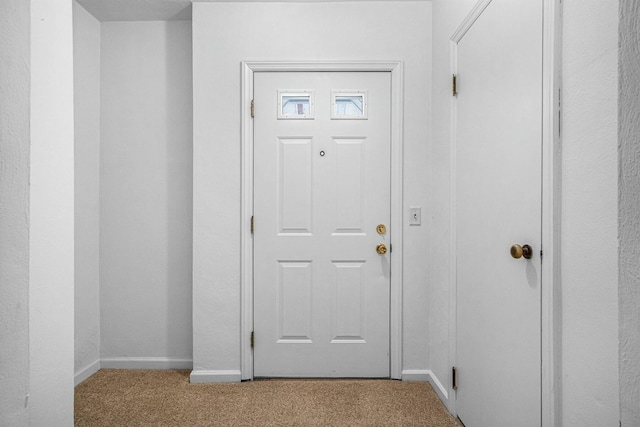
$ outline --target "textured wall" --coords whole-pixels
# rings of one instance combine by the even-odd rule
[[[618,1],[564,0],[563,26],[562,159],[562,228],[561,236],[562,278],[562,403],[563,426],[616,426],[619,420],[618,377],[618,212],[617,206],[618,176]]]
[[[100,325],[99,284],[99,171],[100,127],[100,23],[74,1],[73,7],[74,19],[74,97],[75,119],[75,363],[76,381],[80,381],[99,367]]]
[[[22,0],[3,0],[0,4],[0,243],[0,426],[20,426],[28,424],[25,398],[28,392],[29,378],[29,337],[28,314],[29,256],[29,146],[30,140],[29,119],[30,65],[30,45],[29,2]]]
[[[619,91],[619,166],[620,170],[619,213],[619,267],[620,365],[620,401],[622,427],[640,426],[640,253],[640,54],[640,2],[633,0],[620,0],[619,40],[620,44],[619,61],[620,72]]]
[[[191,365],[192,341],[191,315],[192,261],[192,112],[191,23],[186,21],[165,22],[108,22],[101,25],[101,106],[102,110],[100,168],[100,260],[101,354],[104,366],[149,367],[152,360],[169,363],[173,361],[186,368]],[[132,365],[127,360],[132,357],[143,358]]]
[[[428,228],[426,215],[422,227],[408,227],[408,206],[428,206],[427,184],[428,180],[430,125],[431,6],[430,2],[375,1],[367,2],[244,3],[240,2],[193,3],[194,44],[194,362],[194,368],[204,370],[238,370],[240,366],[240,203],[241,195],[240,106],[241,60],[403,60],[405,84],[404,125],[404,210],[406,214],[404,234],[404,331],[403,368],[427,371],[428,365]]]
[[[73,99],[73,41],[72,2],[68,0],[31,0],[31,117],[30,218],[29,303],[30,367],[30,425],[35,426],[71,426],[73,422],[74,350],[74,132]]]

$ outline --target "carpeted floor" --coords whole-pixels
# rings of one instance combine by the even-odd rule
[[[75,427],[99,427],[142,426],[146,427],[259,426],[396,426],[452,427],[457,425],[454,419],[449,415],[428,383],[413,383],[390,380],[271,380],[226,384],[189,384],[189,371],[162,371],[102,370],[75,388]]]

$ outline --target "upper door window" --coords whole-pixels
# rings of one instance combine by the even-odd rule
[[[298,91],[278,90],[278,119],[314,119],[314,94],[312,90],[302,90]]]
[[[345,91],[333,90],[331,97],[331,119],[367,119],[367,91]]]

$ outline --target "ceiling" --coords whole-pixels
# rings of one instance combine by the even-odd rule
[[[77,0],[81,5],[97,19],[102,22],[111,21],[153,21],[176,20],[191,20],[191,3],[196,2],[237,1],[267,1],[313,2],[350,1],[354,0],[192,0]],[[429,1],[427,0],[416,0],[419,1]]]
[[[103,22],[108,21],[149,21],[172,20],[191,20],[191,0],[76,0],[81,5],[98,20]]]

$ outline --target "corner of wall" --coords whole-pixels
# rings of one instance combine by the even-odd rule
[[[100,196],[99,185],[100,117],[100,22],[75,0],[73,6],[73,64],[74,94],[74,256],[75,264],[74,268],[75,356],[75,374],[76,382],[89,372],[95,373],[94,367],[99,366],[100,346],[99,245],[99,214]]]
[[[96,373],[101,369],[101,363],[99,359],[97,359],[91,363],[87,366],[76,371],[74,378],[74,387],[78,385]]]
[[[445,406],[448,408],[449,398],[449,394],[446,388],[434,373],[430,370],[402,370],[402,381],[415,382],[429,382],[429,383]]]
[[[619,270],[618,296],[619,308],[619,373],[620,413],[621,426],[640,426],[640,357],[640,315],[637,310],[640,305],[640,293],[637,291],[640,285],[640,232],[637,227],[640,220],[640,164],[640,147],[638,143],[640,131],[640,71],[637,67],[640,62],[640,3],[634,0],[620,0],[619,17],[619,81],[618,127],[619,133],[618,161],[619,175],[618,226],[619,246],[618,250]]]
[[[63,0],[31,0],[31,95],[30,212],[29,239],[30,243],[29,266],[29,359],[30,367],[29,416],[31,425],[73,425],[74,327],[74,158],[73,22],[71,1]]]

